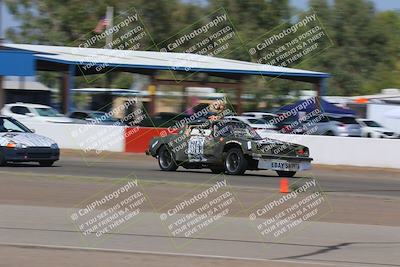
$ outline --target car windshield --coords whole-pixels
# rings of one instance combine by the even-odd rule
[[[278,120],[277,125],[279,126],[283,126],[287,125],[296,124],[297,121],[296,118],[292,117],[288,117],[281,121]]]
[[[9,118],[0,118],[0,132],[4,133],[5,132],[32,132],[26,126],[19,122],[13,119]]]
[[[218,124],[218,129],[216,133],[215,132],[216,136],[220,135],[221,136],[232,136],[239,138],[247,139],[252,140],[261,140],[262,138],[258,135],[256,131],[248,125],[244,123],[238,122],[223,122]]]
[[[374,121],[362,121],[369,127],[382,127],[381,125]]]
[[[55,117],[62,116],[54,109],[49,107],[47,108],[34,108],[36,112],[37,112],[39,116],[46,117]]]

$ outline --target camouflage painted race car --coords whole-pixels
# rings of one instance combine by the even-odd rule
[[[272,139],[263,139],[250,127],[244,123],[231,121],[222,119],[217,121],[206,121],[194,123],[185,126],[180,130],[178,134],[172,134],[161,137],[156,137],[151,140],[146,154],[157,158],[161,170],[166,171],[174,171],[180,166],[189,169],[209,168],[214,173],[225,173],[235,175],[243,174],[247,170],[259,170],[264,169],[273,170],[277,172],[279,176],[288,177],[293,177],[297,171],[310,169],[312,158],[309,157],[309,149],[304,146],[296,144],[284,142]]]

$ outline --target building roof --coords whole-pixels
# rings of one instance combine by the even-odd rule
[[[39,82],[35,81],[23,80],[7,80],[7,79],[3,81],[3,88],[8,90],[9,89],[35,90],[44,91],[51,91],[52,89]]]
[[[57,70],[63,65],[78,65],[82,74],[93,74],[93,67],[88,70],[81,67],[91,65],[97,66],[106,63],[109,68],[118,68],[127,71],[145,74],[148,74],[157,70],[171,70],[183,72],[203,72],[218,76],[234,76],[238,77],[242,75],[262,75],[302,81],[312,82],[322,78],[328,78],[330,75],[326,73],[297,69],[255,63],[194,54],[150,51],[140,51],[108,49],[86,48],[59,46],[36,45],[24,44],[3,44],[3,47],[10,49],[32,52],[38,62],[38,69],[47,70]]]

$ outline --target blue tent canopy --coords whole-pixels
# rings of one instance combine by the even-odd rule
[[[295,103],[283,106],[279,109],[282,111],[288,111],[294,109],[298,108],[296,107],[304,106],[305,108],[298,111],[309,113],[317,109],[319,109],[318,103],[315,101],[310,101],[310,99],[304,99],[306,100],[302,100],[295,102]],[[335,105],[321,98],[320,102],[321,106],[322,112],[325,113],[336,115],[355,115],[355,112],[349,109],[342,108]]]

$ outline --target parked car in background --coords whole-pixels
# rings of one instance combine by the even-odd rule
[[[14,118],[22,122],[44,122],[65,123],[71,123],[72,121],[70,118],[66,117],[53,108],[45,105],[25,103],[18,102],[16,103],[6,104],[1,111],[1,114],[5,116],[9,116]]]
[[[240,122],[244,123],[248,125],[255,130],[258,134],[262,136],[265,134],[273,132],[277,132],[277,128],[274,124],[270,124],[266,121],[262,119],[257,119],[253,117],[247,116],[227,116],[223,118],[225,119],[236,122]]]
[[[366,119],[359,119],[357,120],[361,127],[362,135],[363,137],[374,138],[399,138],[400,136],[399,134],[386,128],[380,124],[375,121]]]
[[[336,120],[330,120],[328,116],[323,115],[321,116],[311,117],[306,120],[302,121],[302,124],[305,129],[305,133],[312,135],[317,135],[338,136],[348,136],[348,133],[346,128],[344,124]]]
[[[293,117],[288,117],[283,120],[278,120],[278,121],[275,125],[279,133],[290,134],[304,134],[305,131],[303,125],[300,123],[299,123],[297,118]],[[278,112],[277,116],[279,117],[280,114]]]
[[[361,127],[354,116],[338,116],[328,115],[327,118],[331,121],[338,122],[338,127],[343,128],[343,133],[339,136],[357,137],[361,137]]]
[[[319,135],[336,136],[352,136],[357,137],[361,136],[361,132],[360,127],[354,117],[350,116],[341,116],[323,115],[321,116],[310,117],[304,120],[299,118],[294,117],[290,117],[286,118],[282,121],[278,121],[276,125],[277,128],[280,133],[295,134]]]
[[[10,117],[0,116],[0,166],[4,165],[8,162],[37,162],[42,166],[52,166],[55,161],[59,160],[59,148],[56,142],[49,138],[37,134],[15,119]]]
[[[74,123],[87,123],[101,125],[110,125],[123,126],[124,124],[118,120],[110,116],[105,112],[99,111],[83,111],[77,110],[68,114],[68,117],[72,119]]]
[[[258,119],[262,119],[268,122],[269,121],[277,117],[277,115],[273,113],[261,112],[245,112],[241,114],[243,115],[242,116],[252,117]]]

